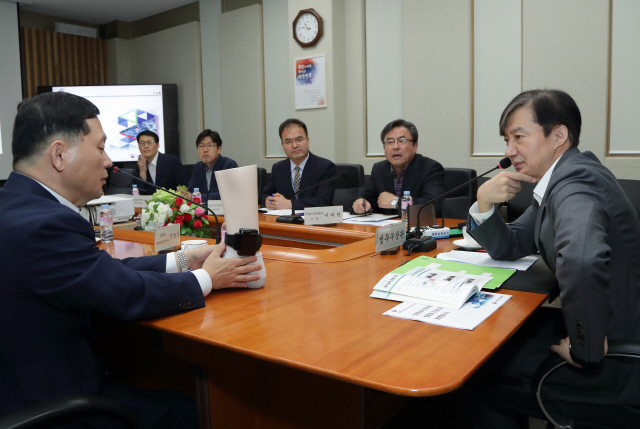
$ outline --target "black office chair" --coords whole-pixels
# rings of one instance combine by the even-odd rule
[[[618,183],[631,201],[631,202],[640,218],[640,181],[634,180],[618,179]]]
[[[135,183],[134,179],[124,174],[120,174],[111,172],[109,179],[109,184],[108,188],[106,192],[107,195],[120,194],[131,194],[132,184]],[[126,168],[121,168],[117,170],[133,175],[135,171],[134,169]]]
[[[190,179],[192,177],[195,164],[185,164],[183,165],[187,173],[187,177]]]
[[[265,168],[257,167],[258,187],[258,199],[267,182],[267,178],[268,176],[267,171]]]
[[[574,368],[558,355],[552,354],[538,369],[534,378],[532,387],[542,411],[552,427],[565,429],[582,428],[588,429],[617,428],[627,428],[638,427],[640,420],[640,404],[632,406],[616,401],[615,393],[606,397],[611,398],[611,403],[606,405],[599,405],[591,403],[583,403],[554,400],[552,401],[545,397],[545,390],[548,385],[552,384],[555,377],[562,377],[563,385],[566,385],[567,376],[572,377],[571,370],[576,373],[576,386],[573,390],[579,391],[581,384],[581,377],[589,377],[589,374],[585,374]],[[608,352],[603,361],[613,360],[630,362],[636,365],[640,365],[640,342],[608,340]],[[628,384],[630,380],[619,380],[620,385]],[[585,393],[585,398],[589,398],[594,393]],[[612,387],[608,386],[602,390],[610,391]]]
[[[124,423],[129,428],[136,429],[141,428],[135,417],[123,406],[109,399],[93,395],[75,395],[34,404],[7,414],[0,417],[0,429],[25,429],[49,427],[67,422],[71,422],[76,418],[90,416],[107,416]]]
[[[507,222],[512,222],[519,218],[529,206],[531,206],[533,198],[533,191],[537,183],[521,182],[522,190],[512,199],[506,203]]]
[[[477,183],[474,181],[458,190],[444,199],[440,215],[445,218],[462,219],[466,219],[468,215],[469,209],[476,200],[477,188]],[[475,169],[459,168],[444,168],[444,187],[445,191],[451,190],[476,177],[477,175]]]
[[[336,187],[333,200],[333,205],[342,205],[345,211],[350,211],[352,203],[356,198],[358,191],[365,183],[363,166],[359,164],[340,164],[336,164],[336,172],[339,173],[346,172],[346,178],[341,178],[336,181]]]

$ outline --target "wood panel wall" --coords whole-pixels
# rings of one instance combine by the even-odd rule
[[[109,84],[108,49],[106,40],[85,37],[37,29],[22,27],[22,53],[23,97],[28,98],[37,95],[37,86],[92,85]]]

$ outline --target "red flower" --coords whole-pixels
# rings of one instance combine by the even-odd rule
[[[178,212],[180,210],[176,207],[172,207],[173,213],[175,216]]]
[[[202,219],[203,218],[207,220],[209,219],[209,216],[207,215],[202,215]]]
[[[192,215],[188,213],[185,213],[184,216],[184,220],[187,222],[191,220],[192,220]]]
[[[184,220],[184,216],[182,215],[178,215],[174,221],[173,223],[183,225]]]
[[[193,223],[193,227],[197,229],[197,228],[201,228],[202,226],[202,222],[199,220],[195,220]]]
[[[192,204],[189,200],[187,203],[188,206],[191,206]]]
[[[182,198],[176,198],[175,203],[174,203],[176,207],[180,207],[183,203],[184,202]]]

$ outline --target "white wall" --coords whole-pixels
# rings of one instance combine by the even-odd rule
[[[16,113],[16,107],[22,98],[21,91],[21,84],[18,21],[17,12],[17,4],[0,0],[0,56],[1,60],[0,66],[0,180],[6,180],[12,170],[11,142],[13,123]]]

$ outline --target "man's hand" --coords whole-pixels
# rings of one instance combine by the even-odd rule
[[[352,210],[356,213],[361,214],[367,212],[371,209],[371,205],[368,201],[363,198],[359,198],[354,202],[352,206]]]
[[[552,345],[550,349],[558,354],[565,360],[572,365],[579,368],[583,368],[572,360],[570,353],[570,341],[569,336],[565,338],[560,340],[560,345]],[[608,354],[608,342],[605,336],[604,347],[604,355]]]
[[[209,256],[217,247],[213,245],[205,245],[183,251],[187,262],[187,266],[189,270],[193,270],[202,268],[204,262]]]
[[[480,213],[484,213],[492,209],[494,203],[501,203],[512,199],[521,189],[521,181],[535,183],[537,179],[523,173],[503,171],[482,185],[478,190],[477,194],[478,206]]]
[[[287,199],[282,195],[277,193],[272,196],[266,198],[265,204],[267,208],[271,210],[275,210],[290,209],[292,205],[291,201]]]
[[[147,180],[147,171],[146,158],[141,155],[139,155],[138,160],[138,164],[140,172],[140,176],[143,180]]]
[[[377,202],[379,207],[388,209],[395,208],[391,206],[391,202],[395,197],[396,199],[396,195],[393,194],[388,192],[382,192],[379,196]]]
[[[262,269],[261,264],[255,264],[257,256],[222,259],[221,255],[225,252],[225,244],[222,243],[214,246],[205,246],[213,248],[209,255],[201,266],[210,275],[212,282],[212,289],[233,288],[242,288],[247,287],[247,282],[258,280],[260,276],[255,272]],[[198,250],[199,248],[192,250]]]

